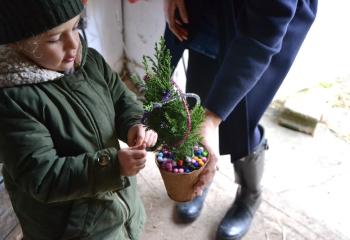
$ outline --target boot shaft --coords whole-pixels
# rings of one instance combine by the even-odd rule
[[[263,176],[264,168],[265,152],[268,148],[267,140],[264,137],[264,131],[262,131],[262,139],[258,146],[255,149],[253,153],[234,162],[235,182],[239,185],[236,196],[235,202],[240,203],[246,206],[249,210],[252,215],[254,215],[261,202],[261,191],[262,193],[261,181]]]
[[[260,183],[263,175],[264,169],[265,152],[268,148],[267,140],[263,139],[257,147],[253,153],[234,162],[235,182],[241,186],[241,188],[254,193],[260,192],[261,188]]]

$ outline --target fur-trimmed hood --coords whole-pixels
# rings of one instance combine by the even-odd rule
[[[42,68],[31,61],[22,55],[12,48],[7,46],[0,46],[0,88],[10,87],[22,85],[33,84],[51,81],[64,76],[64,74],[60,72],[55,71]],[[81,65],[83,56],[82,51],[84,47],[84,44],[80,44],[80,47],[78,51],[78,56],[76,62],[75,67],[79,67]]]
[[[41,68],[11,48],[3,45],[0,49],[0,88],[9,87],[20,85],[28,84],[32,84],[54,80],[64,75],[58,72],[44,69]]]

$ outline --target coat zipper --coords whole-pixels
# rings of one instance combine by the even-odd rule
[[[99,149],[103,149],[104,147],[104,145],[101,139],[101,137],[93,117],[92,117],[91,113],[88,109],[76,95],[73,91],[68,88],[69,90],[67,91],[71,92],[71,95],[83,109],[86,113],[88,117],[88,118],[92,124],[94,131],[97,137],[97,142]],[[126,237],[128,237],[128,240],[131,240],[131,237],[126,227],[126,223],[130,216],[130,212],[129,208],[124,200],[120,195],[118,192],[116,192],[117,196],[117,198],[121,204],[122,208],[126,211],[123,211],[123,215],[125,215],[125,222],[123,230]]]
[[[120,202],[122,206],[122,208],[126,211],[123,211],[123,214],[125,218],[125,222],[123,230],[124,230],[125,236],[127,236],[130,240],[131,238],[131,237],[129,233],[126,228],[127,226],[127,224],[126,224],[130,216],[130,212],[129,208],[124,200],[120,195],[118,192],[116,192],[117,196],[117,198]]]
[[[79,104],[84,110],[86,112],[89,119],[92,124],[97,137],[99,149],[101,149],[103,148],[103,144],[98,130],[95,122],[90,112],[80,100],[81,99],[77,98],[74,94],[74,97]],[[131,237],[126,227],[126,223],[130,216],[130,212],[129,208],[122,197],[120,196],[118,192],[117,193],[117,198],[121,204],[122,208],[126,211],[123,211],[123,214],[125,218],[125,223],[123,227],[123,229],[124,235],[129,239],[127,240],[131,240]]]
[[[71,88],[65,88],[71,93],[71,97],[75,99],[76,101],[82,108],[85,112],[88,118],[92,125],[94,131],[96,135],[98,148],[100,150],[104,148],[104,145],[101,139],[100,133],[99,132],[95,121],[91,113],[82,101],[81,101],[79,97],[77,97],[73,90],[69,89]]]

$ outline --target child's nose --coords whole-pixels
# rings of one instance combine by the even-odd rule
[[[79,45],[79,37],[78,33],[73,32],[68,34],[67,35],[65,42],[65,48],[68,50],[73,49],[77,49]]]

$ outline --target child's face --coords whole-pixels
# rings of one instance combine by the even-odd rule
[[[56,71],[65,71],[69,70],[74,67],[74,63],[77,56],[80,43],[80,40],[78,30],[78,24],[81,16],[77,16],[67,22],[62,24],[38,36],[25,40],[20,43],[19,51],[20,51],[35,63],[44,68]]]

